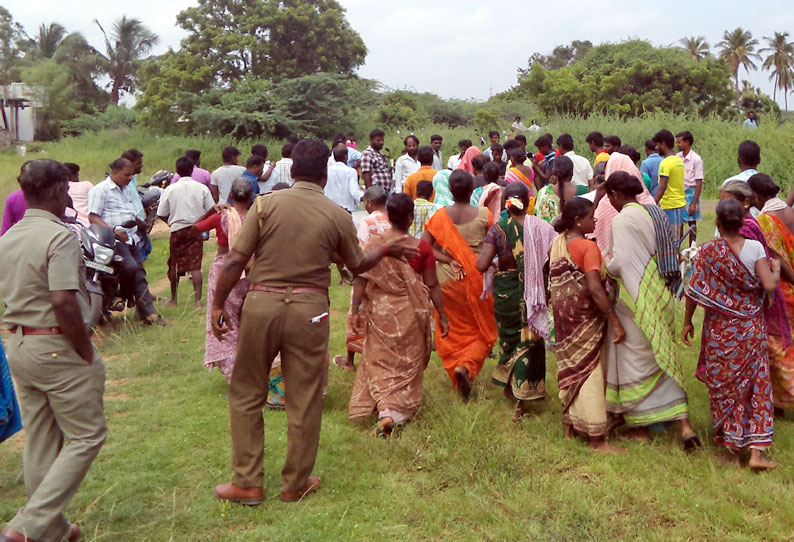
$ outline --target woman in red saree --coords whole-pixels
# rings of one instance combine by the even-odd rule
[[[364,330],[363,350],[353,387],[349,408],[349,419],[365,418],[377,410],[379,419],[375,432],[377,436],[388,436],[396,426],[402,425],[414,416],[420,407],[422,394],[423,374],[431,355],[431,318],[430,299],[440,315],[439,334],[444,338],[449,330],[443,304],[443,297],[436,275],[436,264],[432,246],[421,240],[412,240],[419,250],[419,257],[410,259],[383,258],[373,269],[355,278],[351,304],[353,313]],[[365,248],[369,251],[382,245],[391,238],[406,235],[413,220],[414,202],[408,194],[394,194],[389,198],[387,209],[391,228],[370,238]]]
[[[422,238],[433,247],[438,263],[437,272],[443,295],[443,303],[449,319],[450,332],[447,337],[436,337],[436,347],[443,364],[453,383],[465,400],[469,398],[474,380],[479,373],[496,340],[497,334],[492,297],[481,297],[483,290],[483,275],[475,266],[487,232],[494,220],[486,207],[474,207],[469,204],[473,188],[473,176],[467,172],[459,169],[452,173],[449,180],[449,187],[455,203],[436,212],[427,224]],[[436,311],[437,327],[441,316]]]
[[[757,220],[769,248],[781,265],[781,273],[780,292],[785,302],[785,312],[789,322],[794,321],[794,235],[791,228],[794,227],[794,210],[778,197],[779,188],[767,174],[756,174],[749,178],[747,183],[756,196],[756,206],[762,211]],[[774,404],[779,414],[786,410],[794,410],[794,347],[781,336],[773,336],[771,332],[768,341]]]
[[[769,264],[761,242],[744,238],[739,231],[745,221],[742,206],[734,199],[725,199],[718,204],[716,211],[720,237],[702,246],[693,267],[691,280],[686,291],[686,311],[682,335],[683,342],[688,346],[694,333],[692,317],[697,305],[705,308],[702,350],[706,365],[704,378],[708,391],[716,444],[731,452],[730,461],[738,462],[737,452],[750,448],[749,467],[756,469],[770,469],[778,466],[763,455],[763,451],[771,445],[774,420],[767,342],[767,328],[764,316],[764,292],[771,293],[777,289],[780,276],[780,265],[774,260]]]

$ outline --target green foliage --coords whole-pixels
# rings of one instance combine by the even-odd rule
[[[136,75],[142,58],[159,42],[159,37],[148,29],[140,20],[123,15],[115,21],[110,36],[96,19],[95,22],[102,32],[104,37],[106,50],[103,64],[111,81],[110,103],[117,106],[122,92],[132,93],[137,88],[137,79]]]
[[[499,123],[497,115],[495,112],[484,109],[478,109],[475,113],[473,121],[473,125],[479,134],[486,134],[490,131],[499,128]]]
[[[65,131],[72,135],[76,135],[87,132],[96,132],[104,130],[114,130],[120,128],[131,128],[137,123],[139,114],[134,110],[118,106],[108,106],[104,111],[94,114],[82,114],[65,123]]]
[[[583,60],[586,55],[593,46],[592,42],[588,40],[574,40],[568,45],[559,45],[554,48],[551,54],[546,55],[536,52],[528,59],[528,65],[526,69],[519,69],[519,77],[526,77],[530,72],[533,66],[537,64],[548,70],[556,70],[571,65],[576,62]]]
[[[30,67],[22,70],[22,80],[33,89],[37,100],[41,105],[40,116],[40,125],[35,136],[39,140],[55,140],[61,137],[62,124],[76,115],[78,111],[68,68],[51,59],[42,59]]]
[[[140,120],[145,124],[162,132],[179,133],[180,121],[186,120],[199,104],[202,92],[211,87],[213,80],[212,68],[200,57],[170,50],[166,53],[143,62],[137,73],[140,84],[141,95],[135,106],[141,113]]]
[[[584,59],[557,70],[548,70],[539,64],[533,65],[530,74],[520,82],[515,94],[526,99],[532,98],[545,114],[577,114],[585,116],[598,112],[626,117],[638,116],[647,112],[658,111],[674,114],[691,114],[704,116],[723,112],[731,103],[730,74],[726,63],[713,59],[695,60],[684,50],[674,47],[655,47],[646,41],[634,40],[616,44],[602,44],[589,51]]]
[[[381,125],[391,128],[398,129],[418,130],[424,125],[430,122],[429,116],[421,106],[419,96],[413,92],[402,90],[396,90],[385,95],[377,111],[376,122]]]
[[[264,135],[284,136],[290,134],[305,136],[329,137],[340,129],[340,119],[344,117],[349,104],[347,82],[343,77],[324,73],[319,73],[292,79],[285,79],[276,84],[260,79],[247,79],[241,82],[231,91],[212,91],[206,95],[190,116],[192,124],[190,128],[200,133],[229,134],[236,138],[257,137]]]
[[[10,12],[4,7],[0,5],[0,84],[5,85],[19,80],[20,74],[20,61],[25,51],[30,44],[26,37],[23,27],[17,22],[15,22]]]
[[[195,55],[210,65],[214,77],[224,85],[233,85],[247,77],[276,81],[319,72],[350,74],[365,61],[366,48],[358,33],[351,28],[344,15],[344,10],[336,0],[199,0],[199,5],[184,10],[177,15],[177,23],[189,34],[182,42],[182,54]]]
[[[739,106],[745,113],[751,111],[758,113],[777,116],[780,114],[780,107],[773,99],[761,91],[761,88],[753,87],[751,82],[744,80],[741,93],[739,97]]]

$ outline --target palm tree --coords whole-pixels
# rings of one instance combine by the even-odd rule
[[[764,60],[762,68],[771,71],[769,79],[774,80],[773,95],[773,100],[776,100],[776,92],[778,88],[782,90],[786,100],[786,110],[787,108],[787,102],[788,90],[791,85],[792,79],[792,72],[794,69],[794,42],[788,42],[789,32],[775,32],[773,37],[763,37],[768,43],[768,47],[759,50],[759,53],[769,53]]]
[[[680,39],[679,42],[683,48],[689,52],[693,59],[697,60],[708,57],[710,53],[710,47],[709,45],[703,36],[691,36]]]
[[[749,74],[750,69],[756,70],[757,68],[752,59],[760,60],[760,56],[755,52],[755,48],[758,44],[758,40],[752,38],[750,31],[746,31],[741,28],[737,28],[731,32],[726,30],[723,36],[723,40],[716,45],[721,48],[719,55],[727,60],[734,76],[735,86],[737,93],[739,89],[738,76],[739,68],[743,66]]]
[[[46,26],[43,22],[39,28],[37,38],[33,40],[34,44],[33,54],[36,58],[43,59],[48,59],[53,57],[59,46],[67,35],[66,29],[61,25],[57,23],[51,23]]]
[[[136,74],[142,57],[146,56],[149,52],[159,41],[159,37],[147,28],[140,20],[124,15],[114,23],[112,34],[109,38],[98,20],[94,21],[103,33],[105,40],[106,54],[104,58],[106,65],[106,70],[111,80],[111,104],[117,105],[122,91],[131,93],[136,87]]]

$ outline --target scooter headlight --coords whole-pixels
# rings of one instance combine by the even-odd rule
[[[101,245],[95,244],[93,246],[94,254],[94,258],[97,263],[104,265],[108,265],[112,261],[114,253],[113,249]]]

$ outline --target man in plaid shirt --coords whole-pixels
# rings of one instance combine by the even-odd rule
[[[389,195],[394,189],[395,184],[392,176],[392,170],[387,160],[380,152],[384,144],[385,132],[379,129],[375,129],[370,134],[370,146],[366,149],[362,155],[360,165],[361,171],[361,175],[367,188],[371,186],[381,186]]]

